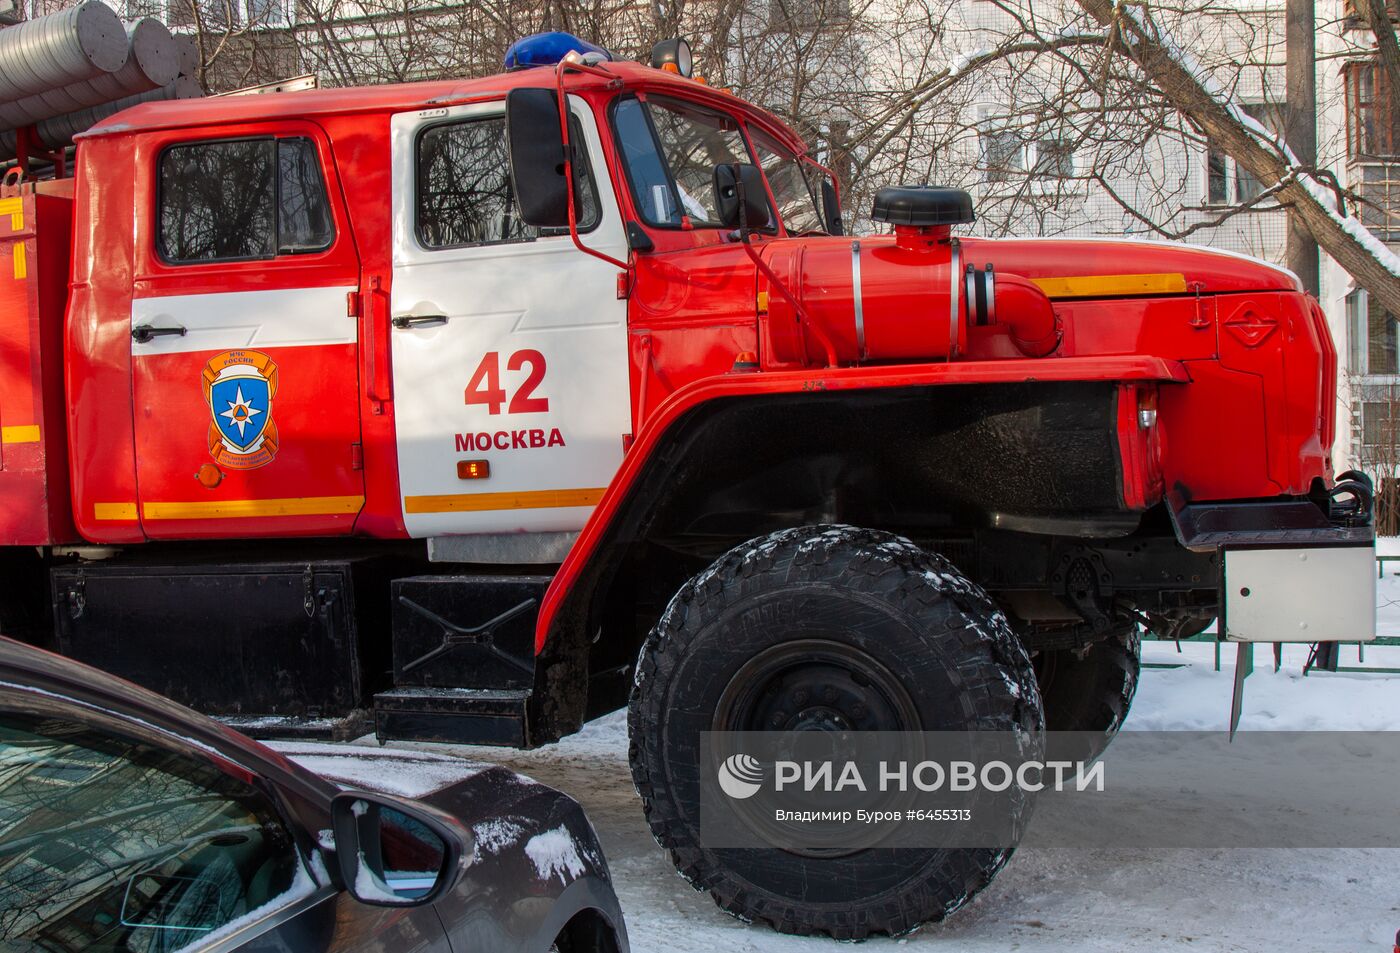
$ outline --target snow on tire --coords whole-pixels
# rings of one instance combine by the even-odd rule
[[[1002,614],[984,592],[943,559],[889,533],[826,524],[779,532],[736,547],[679,589],[642,647],[629,712],[629,760],[651,831],[683,876],[740,919],[765,922],[781,932],[858,939],[874,934],[898,935],[950,914],[986,886],[1009,858],[1013,848],[877,848],[831,857],[770,849],[715,849],[699,838],[699,737],[704,730],[796,729],[1017,731],[1039,751],[1044,717],[1032,664]]]

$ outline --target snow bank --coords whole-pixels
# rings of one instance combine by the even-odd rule
[[[1311,731],[1400,731],[1400,675],[1314,672],[1302,676],[1308,646],[1285,645],[1283,669],[1274,673],[1272,644],[1258,644],[1255,649],[1255,670],[1246,680],[1240,730]],[[1185,664],[1186,668],[1145,671],[1123,731],[1227,730],[1237,648],[1235,644],[1221,645],[1221,672],[1213,671],[1214,645],[1207,643],[1183,643],[1181,655],[1172,643],[1146,642],[1143,655],[1145,662]],[[1371,647],[1364,652],[1367,665],[1400,668],[1400,648]],[[1343,666],[1358,666],[1358,652],[1354,646],[1343,646]]]

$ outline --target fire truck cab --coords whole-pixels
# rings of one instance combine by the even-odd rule
[[[723,728],[1090,730],[1111,737],[1132,702],[1140,628],[1191,635],[1219,619],[1221,636],[1244,641],[1362,641],[1374,635],[1369,481],[1333,471],[1335,354],[1322,312],[1287,271],[1259,260],[1181,245],[1096,240],[978,239],[955,234],[975,217],[966,193],[918,186],[882,190],[871,216],[888,234],[845,236],[835,180],[774,115],[692,78],[680,44],[662,44],[652,66],[620,62],[574,40],[560,56],[484,79],[156,103],[124,110],[79,138],[74,179],[12,186],[0,209],[1,283],[0,631],[57,648],[258,732],[543,745],[630,701],[633,770],[654,831],[686,875],[731,911],[787,930],[849,937],[902,932],[952,911],[996,873],[1009,852],[964,849],[882,866],[877,857],[746,859],[695,847],[696,733]]]

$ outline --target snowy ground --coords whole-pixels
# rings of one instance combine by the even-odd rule
[[[1400,850],[1163,850],[1022,849],[988,889],[945,923],[900,940],[871,940],[863,949],[1035,953],[1128,953],[1141,950],[1254,951],[1273,953],[1389,953],[1400,925]],[[836,948],[833,941],[786,937],[732,920],[680,879],[647,832],[627,768],[625,724],[618,712],[589,724],[581,733],[546,749],[525,753],[487,748],[424,746],[509,765],[571,794],[586,807],[607,852],[636,953],[746,951],[809,953]],[[1305,650],[1288,646],[1281,673],[1272,672],[1272,647],[1260,646],[1247,688],[1242,730],[1400,730],[1400,675],[1373,673],[1301,674]],[[1127,727],[1131,730],[1221,730],[1227,725],[1235,647],[1224,647],[1221,672],[1214,672],[1212,645],[1148,643],[1143,660],[1185,667],[1146,670]],[[1400,636],[1400,577],[1388,573],[1378,599],[1382,635]],[[1400,648],[1371,648],[1364,653],[1367,666],[1400,668]],[[1357,665],[1356,647],[1346,647],[1342,665]]]

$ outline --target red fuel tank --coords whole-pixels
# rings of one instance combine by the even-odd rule
[[[968,327],[979,324],[1002,330],[1022,355],[1039,358],[1052,353],[1060,340],[1051,301],[1036,284],[1018,275],[997,272],[991,263],[971,263],[947,227],[896,226],[895,235],[858,238],[821,238],[775,243],[763,249],[764,258],[818,329],[803,329],[803,320],[783,294],[760,277],[760,312],[766,307],[767,348],[775,366],[822,363],[827,359],[821,335],[829,339],[840,363],[946,360],[968,355]]]

